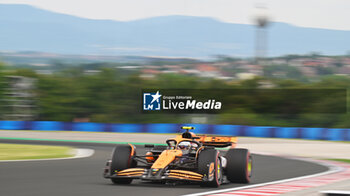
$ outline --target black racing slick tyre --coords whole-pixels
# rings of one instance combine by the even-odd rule
[[[252,159],[250,153],[247,149],[230,149],[227,153],[226,155],[227,163],[225,171],[228,180],[233,183],[249,183],[251,179],[252,171]]]
[[[132,158],[132,157],[136,152],[135,153],[135,149],[134,145],[133,147],[129,145],[119,145],[114,148],[114,149],[111,160],[111,167],[110,171],[112,176],[116,171],[118,171],[123,170],[129,168],[136,167],[136,163]],[[129,184],[131,183],[133,179],[112,178],[111,178],[111,181],[115,184]]]
[[[208,149],[200,152],[198,156],[198,173],[203,174],[201,175],[205,176],[203,182],[201,182],[201,186],[204,187],[219,187],[222,182],[222,168],[221,161],[219,157],[219,151],[218,151],[214,149]]]
[[[166,147],[168,146],[154,146],[151,150],[152,153],[159,154],[168,148]]]

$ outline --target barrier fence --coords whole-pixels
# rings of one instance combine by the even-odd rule
[[[258,137],[281,138],[295,138],[317,140],[346,141],[350,141],[350,129],[334,128],[313,128],[291,127],[279,127],[257,126],[231,125],[218,125],[196,124],[124,124],[104,123],[82,122],[69,122],[47,121],[0,121],[0,130],[26,130],[49,131],[73,131],[96,132],[108,132],[131,133],[177,133],[181,132],[180,127],[185,125],[188,126],[196,126],[195,133],[202,134],[209,134],[228,135],[239,136]]]

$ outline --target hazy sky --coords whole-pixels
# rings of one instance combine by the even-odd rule
[[[313,27],[350,30],[350,0],[0,0],[0,3],[17,3],[28,4],[45,9],[53,11],[87,18],[102,19],[109,19],[125,21],[157,16],[172,15],[209,16],[226,22],[239,23],[252,23],[252,17],[255,11],[254,7],[258,4],[264,3],[268,8],[269,13],[274,21],[285,22],[299,26]]]

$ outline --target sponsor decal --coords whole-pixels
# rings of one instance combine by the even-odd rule
[[[208,180],[211,181],[214,179],[214,162],[210,163],[209,167],[209,171]]]

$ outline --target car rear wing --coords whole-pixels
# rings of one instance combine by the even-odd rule
[[[227,147],[231,146],[233,148],[236,146],[237,142],[237,137],[223,136],[210,136],[202,135],[204,136],[199,136],[198,141],[202,143],[205,146],[222,147]]]

